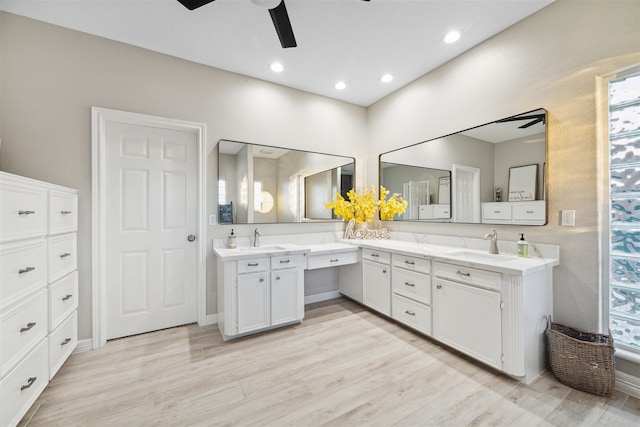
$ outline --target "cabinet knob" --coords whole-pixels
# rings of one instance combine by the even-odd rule
[[[386,268],[385,270],[382,270],[383,275],[384,274],[388,273],[387,272]]]
[[[192,234],[187,236],[187,240],[190,242],[192,242],[196,240],[196,236]]]
[[[276,276],[276,280],[280,280],[280,276]]]
[[[443,286],[439,284],[435,287],[437,287],[437,289],[441,289],[442,287]]]

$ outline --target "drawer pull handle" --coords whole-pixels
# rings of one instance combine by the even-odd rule
[[[460,271],[456,271],[456,274],[460,276],[469,277],[472,275],[468,272],[464,273]]]
[[[281,263],[279,264],[285,264],[290,262],[290,260],[286,259],[288,260],[282,260],[278,261]]]
[[[415,284],[413,283],[407,282],[403,283],[407,286],[411,287],[415,287]]]
[[[60,300],[65,301],[69,299],[72,298],[73,295],[71,294],[67,294],[66,296],[62,297],[62,299]]]
[[[21,269],[17,272],[21,275],[22,274],[24,274],[35,270],[35,267],[27,267],[23,269]]]
[[[22,210],[18,211],[18,214],[21,215],[26,215],[35,214],[35,211],[25,210]]]
[[[379,254],[375,253],[373,253],[372,252],[371,257],[379,257]]]
[[[410,265],[415,265],[415,262],[406,260],[405,261],[404,260],[405,264]]]
[[[441,289],[442,287],[442,285],[438,284],[437,287],[437,289]]]
[[[69,343],[69,341],[70,343],[72,339],[71,338],[67,338],[59,345],[63,346]]]
[[[59,213],[62,215],[67,215],[72,213],[72,211],[66,211],[64,210]]]
[[[26,389],[30,388],[35,382],[37,379],[37,377],[29,377],[28,380],[27,384],[21,386],[20,390],[23,391]]]
[[[34,327],[35,325],[36,327],[36,322],[29,322],[26,327],[21,328],[20,331],[22,333],[28,331]]]
[[[280,280],[280,276],[276,276],[276,280]]]
[[[259,263],[247,263],[247,266],[251,267],[255,267],[259,265]]]
[[[498,214],[499,213],[502,211],[494,211],[494,213]]]
[[[388,273],[387,272],[386,268],[385,270],[382,270],[383,275],[384,274]]]
[[[71,256],[71,253],[64,253],[60,255],[60,258],[65,258]]]
[[[415,312],[408,310],[406,310],[405,313],[412,316],[415,316]]]
[[[340,260],[338,259],[330,259],[330,262],[337,262]]]
[[[264,278],[260,278],[259,281],[260,283],[264,282]]]

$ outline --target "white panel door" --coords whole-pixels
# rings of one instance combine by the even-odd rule
[[[192,133],[170,129],[113,122],[108,122],[106,128],[106,186],[106,243],[105,247],[106,295],[106,329],[107,339],[115,338],[194,322],[197,318],[197,286],[196,282],[197,248],[195,241],[189,241],[188,236],[195,235],[197,227],[197,161],[196,154],[197,136]]]

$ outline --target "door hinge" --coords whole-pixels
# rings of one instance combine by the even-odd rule
[[[502,299],[500,302],[500,310],[504,310],[504,302]]]
[[[503,353],[501,355],[501,364],[504,365],[505,359],[505,357]]]

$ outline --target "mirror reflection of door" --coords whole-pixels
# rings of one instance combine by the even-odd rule
[[[454,164],[452,169],[453,185],[453,218],[455,222],[476,223],[481,222],[480,203],[480,169],[477,168]]]

